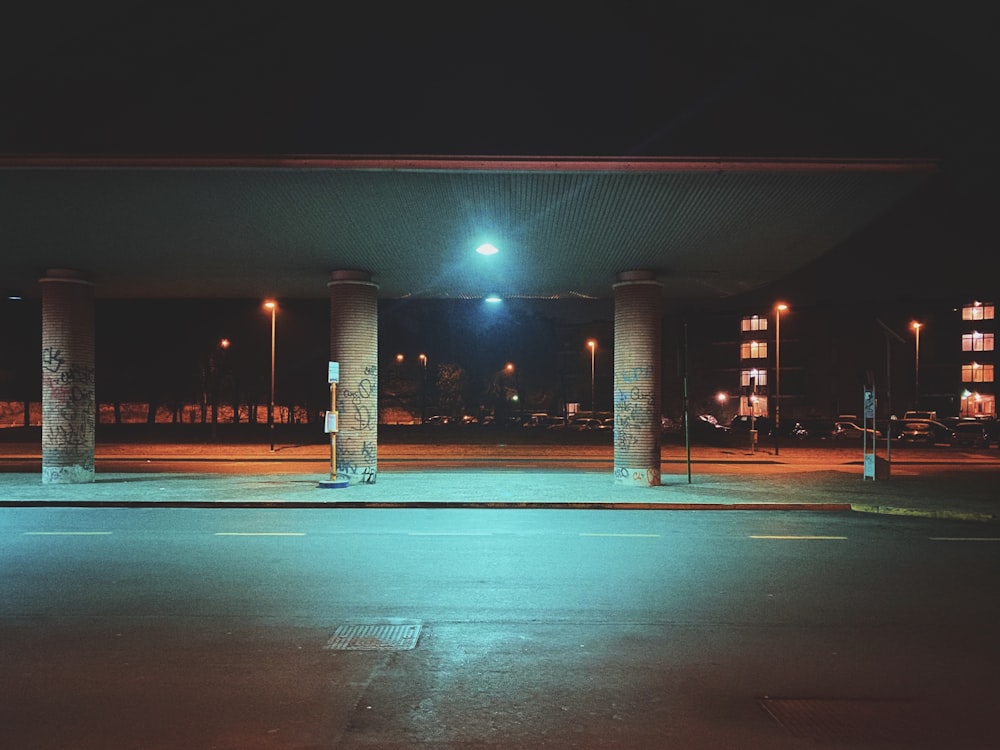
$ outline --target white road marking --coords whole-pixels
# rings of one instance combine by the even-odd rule
[[[847,540],[847,536],[832,536],[810,535],[750,535],[750,539],[775,540]]]
[[[929,539],[933,541],[973,542],[1000,542],[1000,537],[930,537]]]
[[[24,532],[24,535],[37,536],[103,536],[112,535],[113,532],[109,531],[52,531],[48,532],[37,531],[33,532]]]

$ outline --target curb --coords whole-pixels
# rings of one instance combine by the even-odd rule
[[[0,507],[145,508],[231,508],[242,509],[265,508],[314,509],[447,509],[470,508],[474,509],[589,510],[696,511],[780,511],[845,512],[853,510],[850,503],[699,503],[545,502],[463,501],[211,501],[86,501],[27,500],[23,501],[0,501]]]
[[[920,509],[892,506],[852,503],[849,508],[854,512],[909,517],[969,521],[985,523],[994,523],[1000,521],[997,516],[991,514],[935,509]]]

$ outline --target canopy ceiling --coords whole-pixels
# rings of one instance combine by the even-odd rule
[[[924,183],[938,166],[926,160],[389,157],[99,158],[0,156],[0,288],[29,297],[37,293],[37,280],[49,268],[77,268],[95,281],[98,296],[108,298],[243,298],[272,295],[287,298],[323,298],[332,270],[368,270],[385,298],[481,297],[491,293],[522,297],[608,297],[618,272],[641,268],[656,272],[669,299],[720,298],[749,291],[787,275],[829,252]],[[500,250],[488,258],[473,252],[486,241]]]

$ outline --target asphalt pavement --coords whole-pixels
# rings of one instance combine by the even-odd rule
[[[665,510],[741,510],[861,512],[1000,523],[1000,450],[960,452],[948,447],[893,453],[888,477],[872,480],[863,477],[863,456],[860,448],[813,448],[790,444],[776,454],[772,447],[754,449],[696,447],[689,456],[681,446],[663,448],[661,487],[616,485],[612,475],[613,457],[611,446],[463,445],[392,444],[379,446],[379,472],[375,484],[352,484],[345,488],[320,487],[331,478],[328,445],[278,445],[272,452],[266,444],[98,444],[95,454],[96,482],[82,485],[43,485],[40,478],[40,447],[28,444],[0,444],[0,505],[107,507],[163,505],[205,507],[467,507]]]

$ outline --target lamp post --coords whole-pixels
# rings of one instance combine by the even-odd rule
[[[915,410],[919,408],[919,363],[920,341],[920,330],[923,326],[921,322],[913,321],[911,325],[915,332],[915,382],[914,405]]]
[[[590,350],[591,356],[591,399],[590,403],[591,409],[591,417],[596,419],[595,398],[595,361],[597,342],[595,339],[590,339],[585,343]]]
[[[267,418],[270,437],[270,451],[274,452],[274,417],[275,395],[275,349],[276,315],[277,303],[273,300],[266,300],[263,305],[264,309],[269,311],[271,320],[270,357],[270,394]]]
[[[785,303],[778,303],[775,307],[775,388],[774,421],[775,455],[779,455],[780,450],[779,446],[780,424],[780,329],[781,313],[789,308]]]
[[[420,412],[421,416],[421,426],[426,422],[426,381],[427,361],[427,354],[421,353],[417,356],[422,366],[421,377]]]

